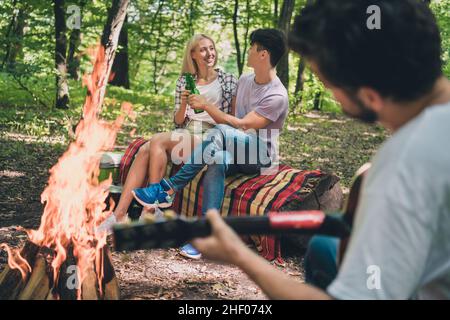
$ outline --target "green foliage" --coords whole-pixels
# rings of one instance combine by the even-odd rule
[[[238,71],[232,20],[236,1],[206,0],[131,0],[128,12],[128,47],[130,70],[131,90],[108,86],[103,115],[107,118],[114,118],[120,111],[120,102],[129,101],[145,115],[138,118],[134,124],[139,134],[150,134],[156,130],[172,128],[171,118],[175,83],[180,73],[182,57],[186,42],[194,33],[206,33],[216,40],[220,67],[237,75]],[[55,97],[54,38],[54,17],[52,1],[29,0],[25,1],[0,0],[0,65],[3,61],[9,44],[19,44],[18,54],[14,68],[0,72],[0,83],[1,129],[9,128],[31,134],[48,135],[67,132],[68,123],[80,117],[86,91],[79,81],[70,80],[70,110],[64,112],[52,109]],[[304,72],[304,89],[294,96],[299,56],[290,52],[290,95],[292,117],[313,109],[338,114],[342,112],[333,98],[307,67]],[[241,54],[246,54],[245,50],[249,32],[260,27],[272,27],[276,24],[275,3],[278,3],[278,15],[284,1],[264,0],[238,0],[237,28]],[[104,26],[111,1],[83,1],[81,33],[82,41],[77,53],[81,58],[81,74],[88,72],[92,66],[86,51],[98,43]],[[444,73],[450,78],[450,0],[433,0],[430,4],[440,26],[443,44]],[[21,40],[8,31],[13,17],[21,9],[25,14],[26,26]],[[297,0],[294,16],[304,7],[306,0]],[[80,5],[82,0],[66,0],[66,8],[70,5]],[[70,28],[67,32],[68,39],[71,32]],[[244,72],[251,71],[244,66]]]
[[[431,9],[432,9],[435,15],[440,28],[442,41],[443,52],[444,70],[444,74],[450,79],[450,0],[441,0],[439,1],[432,1],[431,5]]]
[[[16,84],[11,75],[4,73],[0,73],[0,94],[2,98],[0,102],[0,132],[15,132],[39,137],[54,136],[59,136],[64,139],[68,139],[68,133],[72,126],[77,123],[81,115],[87,88],[83,88],[79,82],[70,81],[71,108],[67,110],[54,109],[51,100],[54,94],[54,78],[50,76],[38,78],[33,77],[23,81],[29,91],[39,96],[43,101],[49,101],[48,107],[38,106],[32,95],[26,92]],[[135,112],[140,115],[134,123],[130,118],[126,121],[123,134],[125,137],[134,126],[137,130],[136,135],[149,135],[155,132],[167,130],[173,126],[171,114],[173,106],[173,98],[165,96],[131,90],[110,86],[107,91],[101,116],[108,120],[115,119],[120,113],[122,102],[126,101],[131,103]],[[123,141],[123,136],[118,140]]]
[[[333,97],[331,91],[327,90],[322,83],[311,71],[307,66],[304,72],[304,86],[303,90],[296,94],[290,94],[290,103],[292,114],[304,113],[311,110],[316,110],[329,113],[342,114],[342,111],[339,105]]]

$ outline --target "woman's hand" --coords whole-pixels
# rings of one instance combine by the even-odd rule
[[[182,90],[181,97],[181,103],[182,105],[186,105],[188,100],[189,94],[190,96],[190,91],[188,90],[184,90],[183,92]]]
[[[191,94],[188,98],[188,104],[192,107],[190,108],[205,110],[207,104],[208,104],[205,98],[201,95]]]

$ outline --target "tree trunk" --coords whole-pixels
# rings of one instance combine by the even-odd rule
[[[67,45],[66,29],[65,10],[65,0],[54,0],[55,30],[55,56],[56,78],[56,94],[55,107],[61,109],[67,109],[69,101],[69,91],[67,79],[67,63],[66,59]]]
[[[154,92],[156,94],[160,93],[159,92],[157,80],[158,76],[158,64],[159,50],[161,41],[161,37],[160,36],[162,33],[162,15],[159,15],[158,20],[158,30],[157,32],[155,42],[156,40],[156,50],[154,50],[152,59],[153,69],[152,77]]]
[[[313,106],[313,110],[320,111],[321,103],[322,92],[316,92],[314,97]]]
[[[193,21],[196,19],[194,2],[195,0],[190,1],[189,10],[188,27],[189,37],[193,36],[195,31]]]
[[[116,54],[112,68],[112,78],[108,83],[115,86],[123,87],[127,89],[131,88],[130,87],[129,76],[129,67],[128,44],[128,29],[126,24],[127,20],[127,17],[125,17],[125,21],[120,33],[118,44],[120,47]]]
[[[67,64],[69,77],[76,80],[80,80],[80,70],[79,72],[80,64],[80,56],[78,53],[78,49],[81,43],[81,28],[83,16],[83,9],[86,3],[87,2],[84,0],[79,1],[80,13],[80,28],[74,28],[71,32],[69,40],[69,44],[68,55],[67,59],[68,63]]]
[[[246,63],[246,59],[247,49],[249,41],[248,40],[250,24],[250,16],[251,12],[250,5],[250,0],[246,0],[246,10],[247,14],[245,27],[244,44],[244,49],[242,52],[242,58],[241,63],[242,69]]]
[[[80,68],[80,56],[77,54],[78,48],[81,43],[81,33],[80,29],[73,29],[70,35],[69,42],[68,61],[67,65],[68,69],[68,73],[69,77],[73,79],[78,80],[80,79],[79,66]]]
[[[102,74],[102,78],[98,80],[101,85],[99,99],[99,105],[101,106],[104,96],[115,56],[116,49],[117,49],[120,32],[124,23],[129,2],[129,0],[113,0],[111,8],[109,9],[107,21],[104,28],[101,40],[101,44],[104,48],[105,52],[105,58],[103,62],[106,71]]]
[[[133,66],[135,70],[132,76],[134,78],[136,77],[139,71],[140,64],[147,49],[149,49],[144,46],[140,46],[137,50],[136,57],[136,65]],[[151,21],[150,30],[147,34],[153,36],[153,34],[155,27],[157,19],[162,9],[164,2],[165,1],[158,1],[158,7],[152,18],[149,20]],[[189,34],[189,38],[193,35]]]
[[[295,110],[302,102],[302,97],[299,93],[303,91],[304,85],[304,71],[306,66],[305,59],[304,59],[300,57],[300,60],[299,65],[297,71],[297,76],[295,89],[294,93],[295,99],[294,103],[292,107],[292,111],[296,111]]]
[[[239,0],[235,0],[234,7],[234,11],[232,20],[233,22],[233,30],[235,43],[236,51],[236,57],[238,69],[239,77],[242,73],[243,69],[243,63],[242,65],[240,46],[238,32],[238,26],[237,22],[238,18]]]
[[[278,26],[279,13],[278,12],[279,6],[279,2],[278,0],[274,0],[274,20],[273,24],[275,28],[276,27]]]
[[[9,38],[11,37],[11,33],[16,23],[17,18],[17,14],[15,13],[15,9],[17,4],[17,0],[14,0],[12,7],[13,7],[13,11],[12,14],[11,19],[4,37],[6,41],[5,55],[3,59],[1,68],[3,69],[5,66],[9,58],[11,47],[11,42]]]
[[[295,89],[294,93],[297,94],[301,91],[303,90],[304,84],[304,79],[303,74],[305,69],[306,63],[305,65],[305,60],[304,58],[300,58],[300,60],[297,72],[297,77]]]
[[[296,95],[301,91],[303,91],[304,85],[304,75],[303,75],[306,65],[305,58],[304,60],[301,56],[297,72],[297,77],[295,89],[294,94]],[[312,4],[313,0],[307,0],[306,3],[306,5],[308,5]],[[297,99],[297,103],[298,105],[301,101],[302,99],[300,96],[298,100]]]
[[[85,103],[94,103],[98,106],[96,113],[100,113],[105,94],[113,63],[115,56],[115,52],[117,48],[120,32],[125,19],[129,0],[113,0],[112,5],[108,12],[107,20],[101,38],[101,50],[98,54],[93,68],[99,71],[95,76],[95,87],[94,89],[99,91],[92,92],[88,90]],[[69,136],[75,136],[75,130],[79,122],[84,118],[84,114],[82,114],[80,121],[76,124],[72,125],[69,131]]]
[[[288,34],[290,27],[292,15],[294,8],[295,4],[295,0],[284,0],[283,3],[280,14],[280,17],[278,21],[278,29],[284,31],[286,35]],[[289,51],[287,51],[285,55],[282,57],[277,66],[277,72],[278,76],[288,91],[289,89]]]
[[[2,64],[2,68],[6,67],[9,70],[14,70],[16,61],[22,50],[22,42],[24,34],[24,29],[26,25],[26,20],[28,15],[26,7],[21,7],[13,16],[7,30],[6,38],[7,42],[6,52]],[[16,1],[14,5],[15,8]]]
[[[26,9],[22,8],[23,9],[19,10],[16,28],[15,28],[14,32],[15,40],[13,43],[11,52],[8,63],[9,67],[14,69],[14,66],[16,62],[18,56],[21,54],[22,50],[22,42],[24,34],[24,29],[26,25],[27,12]]]

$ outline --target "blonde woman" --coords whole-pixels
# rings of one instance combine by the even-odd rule
[[[190,146],[189,153],[201,140],[202,133],[216,124],[207,112],[196,113],[187,103],[187,98],[191,92],[185,90],[186,81],[183,73],[192,73],[200,94],[219,109],[227,113],[234,114],[237,80],[234,76],[215,67],[218,59],[215,43],[209,36],[202,34],[196,34],[189,40],[185,49],[181,74],[176,83],[174,120],[176,128],[183,128],[188,130],[172,132],[156,133],[149,141],[142,146],[138,152],[127,176],[119,202],[112,215],[103,222],[97,230],[109,232],[114,224],[121,221],[126,217],[128,208],[133,198],[131,191],[135,188],[143,186],[146,182],[150,184],[158,184],[164,176],[169,159],[175,161],[171,157],[173,149],[180,143]],[[187,159],[189,155],[180,153],[180,158]],[[148,177],[148,181],[144,180]]]

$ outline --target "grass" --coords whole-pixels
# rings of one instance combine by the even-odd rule
[[[53,96],[45,89],[51,86],[53,92],[54,83],[47,76],[39,79],[21,79],[30,92],[23,90],[10,75],[0,72],[0,129],[0,133],[13,132],[42,138],[60,136],[64,141],[68,140],[70,128],[77,123],[81,116],[86,92],[79,82],[70,81],[70,108],[66,110],[60,110],[53,108]],[[101,114],[102,118],[109,120],[115,119],[120,113],[120,107],[122,102],[126,101],[131,103],[135,112],[138,116],[135,121],[128,119],[125,123],[123,132],[119,137],[119,141],[127,142],[126,133],[136,127],[136,135],[148,136],[154,132],[168,130],[172,124],[171,117],[166,116],[172,113],[173,97],[157,95],[110,86],[107,91]],[[41,106],[38,101],[41,101],[48,106]]]

